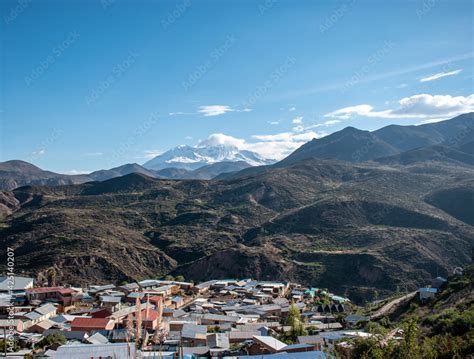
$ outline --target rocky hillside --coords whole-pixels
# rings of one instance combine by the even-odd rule
[[[10,190],[27,185],[42,185],[51,186],[81,183],[91,180],[86,176],[79,175],[75,176],[65,175],[43,170],[27,162],[18,160],[10,160],[12,161],[0,162],[0,190]]]
[[[75,283],[157,277],[168,273],[181,274],[190,279],[203,280],[210,277],[249,276],[265,279],[297,280],[311,285],[335,288],[357,300],[369,299],[377,288],[382,295],[406,284],[413,289],[436,274],[448,273],[452,268],[468,262],[474,233],[470,217],[457,212],[449,205],[452,194],[473,187],[474,168],[467,166],[455,166],[433,162],[408,167],[373,164],[354,164],[332,160],[309,159],[284,168],[272,168],[260,173],[223,181],[183,181],[161,180],[138,174],[132,174],[106,181],[56,187],[30,186],[3,193],[0,200],[4,215],[0,228],[1,245],[15,248],[17,270],[44,278],[44,274],[51,266],[56,268],[62,282]]]

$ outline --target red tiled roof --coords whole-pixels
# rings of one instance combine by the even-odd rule
[[[161,296],[151,296],[150,298],[149,296],[149,301],[152,302],[159,302],[163,300],[163,297]]]
[[[39,287],[37,288],[30,288],[26,289],[26,292],[30,293],[34,293],[38,294],[43,293],[48,293],[57,292],[64,295],[65,294],[71,294],[76,292],[76,291],[70,288],[60,287]]]
[[[71,323],[71,327],[93,328],[105,328],[111,320],[107,318],[86,318],[76,317]]]

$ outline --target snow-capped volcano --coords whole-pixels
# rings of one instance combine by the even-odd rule
[[[221,162],[237,162],[242,161],[247,163],[252,166],[266,165],[275,162],[266,159],[254,152],[246,150],[241,150],[234,146],[227,145],[201,146],[194,147],[186,145],[180,145],[163,153],[155,157],[143,165],[146,168],[156,170],[167,168],[181,168],[193,170],[206,165]]]

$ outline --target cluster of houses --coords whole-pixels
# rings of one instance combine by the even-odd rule
[[[0,319],[0,331],[13,325],[18,352],[8,354],[15,358],[29,353],[42,358],[133,358],[166,357],[170,358],[208,356],[225,357],[271,356],[276,355],[280,358],[325,358],[337,339],[367,334],[350,328],[361,318],[350,313],[349,299],[334,295],[323,289],[304,287],[295,283],[258,281],[250,279],[240,280],[213,280],[195,285],[189,282],[153,279],[119,285],[92,285],[87,288],[61,287],[35,287],[32,278],[15,277],[15,288],[6,288],[0,277]],[[300,313],[300,319],[306,329],[303,335],[298,335],[290,344],[284,341],[282,334],[292,330],[286,323],[291,306],[296,306]],[[52,339],[44,347],[45,339],[58,337],[62,340],[56,343]]]

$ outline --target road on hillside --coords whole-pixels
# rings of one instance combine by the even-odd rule
[[[375,319],[383,316],[389,312],[394,307],[398,305],[403,302],[410,300],[415,296],[417,292],[415,291],[395,299],[387,303],[370,316],[370,319]]]

